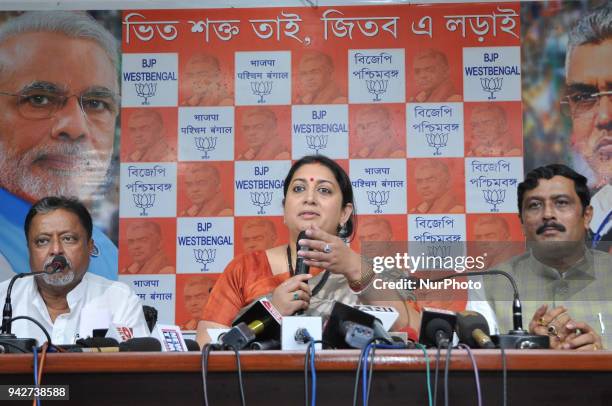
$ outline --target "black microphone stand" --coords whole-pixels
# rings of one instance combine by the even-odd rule
[[[56,255],[48,266],[41,272],[30,272],[17,274],[11,278],[7,291],[2,317],[2,323],[0,329],[0,353],[32,352],[32,348],[37,346],[37,341],[32,338],[17,338],[15,334],[12,334],[12,322],[16,319],[28,319],[36,323],[43,331],[48,338],[50,336],[41,325],[32,319],[26,316],[18,317],[14,319],[12,313],[11,295],[13,286],[16,280],[28,276],[34,276],[43,273],[51,275],[59,271],[67,265],[66,259],[61,255]]]
[[[11,333],[12,325],[12,315],[11,292],[14,284],[16,280],[27,276],[33,276],[39,273],[32,272],[17,274],[12,277],[8,287],[2,316],[2,323],[0,331],[0,352],[9,353],[19,353],[32,352],[32,348],[37,346],[37,341],[32,338],[17,338],[16,335]]]
[[[512,276],[504,271],[493,269],[485,271],[481,271],[462,273],[457,273],[433,280],[434,282],[461,277],[495,275],[501,275],[507,278],[510,282],[513,289],[514,295],[512,307],[513,315],[513,329],[506,334],[493,335],[491,338],[496,347],[507,349],[546,349],[550,347],[549,336],[532,335],[523,329],[522,314],[522,307],[517,286]]]

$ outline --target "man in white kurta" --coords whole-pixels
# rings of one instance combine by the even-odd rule
[[[133,329],[134,336],[148,336],[148,331],[140,300],[127,285],[106,279],[88,272],[91,255],[94,249],[92,234],[92,219],[84,205],[74,198],[46,197],[35,203],[26,216],[24,229],[28,247],[30,270],[38,275],[23,277],[15,282],[11,294],[13,317],[28,316],[39,322],[49,333],[54,344],[72,344],[79,338],[92,335],[92,329],[108,328],[111,323]],[[35,338],[41,345],[46,339],[41,328],[31,321],[22,319],[13,322],[12,331],[18,338]],[[10,280],[0,284],[0,298],[5,298]],[[61,263],[58,258],[65,262],[52,274],[52,263]]]

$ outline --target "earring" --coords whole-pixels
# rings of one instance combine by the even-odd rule
[[[346,238],[347,236],[347,230],[346,223],[342,223],[344,224],[339,224],[338,229],[338,236],[341,238]]]

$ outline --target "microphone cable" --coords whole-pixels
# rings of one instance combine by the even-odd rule
[[[506,354],[504,348],[500,346],[501,355],[502,367],[502,388],[503,406],[507,406],[507,373]]]
[[[240,398],[241,396],[241,404],[242,406],[246,406],[244,390],[243,380],[241,368],[240,355],[239,351],[236,347],[232,346],[228,347],[235,352],[236,360],[236,366],[238,379]]]
[[[18,316],[10,319],[11,323],[18,320],[25,319],[23,320],[28,320],[32,322],[38,326],[43,332],[50,346],[53,346],[50,335],[46,329],[42,325],[42,324],[33,318],[28,316]]]
[[[304,343],[308,343],[306,348],[304,362],[304,401],[305,406],[309,406],[309,387],[308,376],[310,361],[310,342],[314,340],[309,333],[307,329],[303,328],[299,330],[301,335],[302,341]],[[316,371],[314,376],[316,380]],[[297,337],[297,331],[296,334]]]
[[[373,369],[374,359],[376,347],[375,341],[365,346],[365,354],[363,358],[362,381],[362,401],[363,406],[367,406],[368,405],[371,386]],[[368,363],[368,358],[371,357],[369,364]]]
[[[47,353],[49,346],[48,342],[45,342],[41,347],[41,357],[40,362],[38,367],[36,367],[37,359],[38,358],[36,354],[37,349],[34,347],[35,356],[34,354],[35,360],[35,366],[34,371],[35,375],[34,378],[36,387],[40,387],[42,384],[42,379],[43,371]],[[40,397],[35,397],[32,404],[33,406],[40,405]],[[38,371],[35,370],[38,369]]]
[[[306,328],[302,328],[300,331],[303,343],[307,343],[304,362],[304,396],[305,406],[312,406],[316,405],[316,379],[315,356],[315,344],[321,344],[333,348],[327,341],[321,340],[314,340]],[[310,398],[309,395],[309,380],[308,378],[309,368],[312,382]]]
[[[353,401],[352,405],[357,406],[357,397],[360,379],[360,375],[362,367],[363,361],[364,356],[367,349],[371,342],[375,341],[378,338],[371,338],[362,349],[360,356],[358,360],[358,363],[356,371],[354,387],[353,394]],[[366,382],[362,382],[362,386],[364,386]]]
[[[432,392],[430,374],[430,370],[429,359],[426,347],[419,343],[415,343],[415,347],[421,349],[423,352],[425,361],[426,369],[426,378],[428,397],[428,402],[429,406],[433,406],[432,401]]]
[[[369,400],[372,380],[373,374],[375,351],[377,349],[403,349],[407,347],[405,345],[389,344],[387,340],[383,338],[378,338],[378,340],[382,340],[385,344],[378,344],[375,342],[373,342],[369,345],[370,349],[366,351],[366,356],[364,357],[364,361],[363,376],[364,382],[367,382],[367,390],[364,395],[364,399],[365,405],[369,405]],[[367,381],[366,378],[366,368],[368,370]],[[370,361],[367,359],[370,358]]]
[[[369,400],[369,396],[373,371],[374,357],[375,351],[374,347],[383,348],[406,348],[403,346],[398,346],[394,345],[386,339],[381,337],[375,337],[367,341],[361,352],[356,372],[353,394],[353,406],[357,406],[357,395],[359,386],[360,372],[363,374],[362,385],[362,396],[364,406]],[[370,366],[368,367],[367,357],[371,357]],[[386,344],[375,344],[377,341],[382,341]]]
[[[436,356],[435,368],[434,379],[433,402],[433,406],[437,406],[438,381],[439,373],[439,364],[441,353],[441,346],[442,342],[437,345]]]
[[[306,350],[305,359],[304,381],[305,389],[305,406],[316,406],[316,380],[315,355],[316,344],[323,343],[323,340],[313,340],[311,339],[308,343]],[[309,403],[308,388],[309,385],[308,380],[308,369],[310,366],[310,372],[312,384],[311,385],[311,390],[310,401]]]
[[[38,388],[39,384],[38,383],[38,351],[35,345],[33,348],[33,366],[34,382],[35,388]],[[33,400],[33,405],[37,405],[40,406],[40,401],[39,397],[35,394]]]
[[[461,343],[457,347],[461,349],[465,349],[466,350],[471,361],[475,377],[476,388],[477,392],[478,406],[482,406],[482,398],[480,382],[479,377],[479,373],[476,361],[472,351],[468,345]]]
[[[449,373],[450,365],[450,361],[452,349],[452,340],[449,340],[447,346],[447,350],[445,363],[444,380],[445,380],[444,385],[444,406],[448,406],[449,399],[448,392]]]
[[[207,406],[209,405],[208,399],[207,384],[208,362],[209,354],[212,349],[217,345],[208,343],[203,346],[201,353],[201,368],[203,389],[204,405]]]
[[[309,406],[308,385],[308,369],[310,366],[311,380],[312,384],[311,388],[310,405],[312,406],[316,405],[316,380],[315,357],[315,342],[311,338],[307,345],[305,356],[305,371],[304,375],[305,393],[305,406]]]
[[[208,363],[211,350],[222,350],[221,346],[217,344],[212,344],[208,343],[203,346],[201,353],[201,366],[202,374],[203,392],[204,402],[205,406],[209,406],[208,397],[207,377],[208,373]],[[233,346],[229,346],[230,349],[234,351],[236,358],[236,369],[238,377],[239,390],[242,406],[246,406],[243,381],[239,351]]]

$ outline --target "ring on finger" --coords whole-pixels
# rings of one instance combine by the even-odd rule
[[[293,300],[296,301],[299,299],[299,295],[298,292],[294,292],[293,295]]]
[[[558,332],[556,326],[554,325],[548,325],[548,334],[552,336],[558,336]]]
[[[330,244],[328,243],[326,243],[323,249],[324,252],[326,253],[330,253],[332,252],[332,248]]]
[[[547,326],[548,324],[542,316],[540,319],[539,317],[538,324],[541,326]]]

